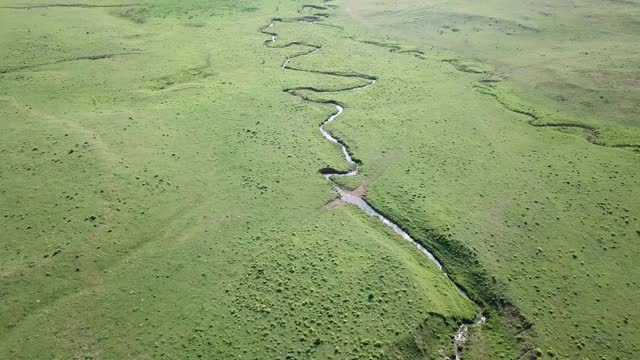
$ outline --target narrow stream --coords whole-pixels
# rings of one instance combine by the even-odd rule
[[[390,228],[396,233],[415,246],[433,262],[446,278],[450,278],[448,274],[444,269],[442,265],[434,255],[422,245],[416,241],[405,231],[399,226],[375,210],[367,201],[360,197],[351,194],[338,186],[332,179],[335,176],[342,177],[355,176],[358,172],[358,166],[349,153],[345,145],[331,135],[331,133],[324,128],[325,125],[335,120],[343,113],[344,109],[341,105],[336,105],[337,112],[330,116],[320,127],[320,131],[324,137],[333,143],[339,145],[342,150],[345,160],[350,164],[355,165],[355,169],[347,173],[325,173],[324,175],[338,193],[342,201],[358,206],[361,209],[366,213],[377,218],[381,222]],[[476,326],[484,323],[485,318],[478,306],[478,313],[472,325],[462,324],[454,335],[455,360],[462,360],[462,349],[468,340],[468,332],[470,326]],[[454,283],[455,287],[465,297],[469,298],[464,291]],[[374,85],[375,81],[374,79],[371,84],[366,86]]]
[[[346,161],[353,166],[353,170],[346,173],[335,171],[324,172],[324,177],[328,180],[344,202],[355,205],[387,226],[400,236],[414,245],[433,262],[440,271],[450,280],[450,277],[436,257],[427,249],[415,240],[399,226],[378,212],[364,198],[356,196],[341,188],[333,181],[333,177],[348,177],[357,175],[359,168],[358,163],[354,161],[348,150],[346,145],[332,135],[324,126],[334,121],[344,113],[344,106],[335,101],[315,101],[298,94],[292,88],[285,91],[306,101],[324,105],[330,104],[336,107],[336,112],[330,116],[320,125],[319,129],[323,137],[340,147]],[[376,84],[377,77],[362,74],[326,72],[296,68],[290,66],[291,61],[295,58],[305,56],[320,50],[322,46],[298,42],[293,42],[282,45],[276,45],[278,38],[277,33],[266,30],[273,27],[275,21],[282,21],[274,18],[268,25],[260,28],[259,32],[272,36],[271,40],[267,40],[264,44],[265,47],[282,48],[293,46],[300,46],[312,49],[286,58],[282,65],[282,69],[314,73],[320,73],[335,76],[361,79],[366,82],[362,85],[333,90],[319,90],[311,88],[299,88],[315,92],[338,92],[362,90]],[[478,313],[473,323],[469,325],[465,324],[461,325],[455,333],[453,341],[456,360],[462,360],[462,349],[468,340],[469,327],[478,326],[484,323],[485,319],[479,306]],[[454,282],[454,286],[464,297],[468,298],[465,292]],[[301,17],[300,22],[308,22],[306,17]],[[310,5],[303,5],[303,7],[310,7]]]

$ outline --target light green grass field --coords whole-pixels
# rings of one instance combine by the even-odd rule
[[[519,97],[540,113],[546,123],[582,123],[599,130],[600,142],[610,144],[640,144],[640,53],[636,44],[640,34],[640,2],[608,0],[547,1],[531,0],[523,1],[493,0],[480,2],[467,0],[439,1],[389,0],[373,2],[360,0],[350,0],[342,7],[346,16],[383,37],[403,39],[430,51],[452,51],[452,56],[479,61],[491,66],[491,79],[505,80],[500,84],[504,94]]]
[[[460,322],[473,320],[477,309],[420,251],[354,206],[326,207],[337,195],[319,172],[320,168],[348,169],[338,149],[322,137],[317,127],[334,109],[301,101],[281,89],[302,86],[338,90],[358,80],[281,69],[284,59],[301,49],[263,47],[268,36],[257,31],[274,17],[300,17],[301,2],[164,1],[134,7],[53,7],[0,10],[0,154],[0,229],[0,359],[90,358],[97,359],[218,358],[442,358],[453,355],[452,336]],[[346,187],[366,186],[366,199],[434,251],[455,280],[489,316],[487,324],[471,329],[471,342],[463,349],[464,359],[510,359],[542,352],[541,357],[629,359],[639,352],[637,299],[639,271],[640,158],[633,150],[590,144],[582,132],[530,126],[528,117],[507,109],[548,108],[547,91],[521,98],[514,79],[478,92],[478,83],[487,76],[458,70],[498,66],[490,61],[446,63],[459,49],[433,50],[398,30],[396,37],[384,38],[351,18],[350,3],[334,2],[338,9],[304,11],[333,14],[325,23],[345,29],[298,22],[276,23],[277,45],[299,40],[323,46],[318,52],[292,60],[291,66],[307,69],[364,73],[379,77],[376,85],[359,91],[304,95],[344,102],[345,113],[328,127],[362,163],[358,177],[342,179]],[[413,44],[424,54],[391,52],[370,42],[397,42],[410,50]],[[614,130],[631,138],[636,130],[619,120]],[[499,97],[512,90],[518,97]]]
[[[255,358],[371,356],[393,352],[426,330],[419,329],[432,313],[452,318],[451,323],[432,327],[442,332],[442,339],[428,343],[451,353],[449,342],[459,319],[474,317],[475,310],[429,260],[403,240],[351,205],[330,210],[324,206],[335,197],[330,185],[316,172],[323,166],[345,167],[336,149],[319,135],[317,124],[332,111],[304,104],[279,90],[298,82],[319,86],[341,85],[328,77],[283,72],[279,67],[285,52],[262,47],[265,36],[255,31],[275,14],[273,3],[169,2],[134,8],[66,8],[2,9],[2,67],[1,119],[2,248],[0,265],[0,359],[101,358]],[[283,12],[295,13],[298,4],[280,4]],[[94,55],[109,55],[102,59],[86,60]],[[32,63],[41,65],[11,71]]]
[[[393,67],[383,65],[367,71],[386,75],[379,81],[383,85],[371,91],[371,98],[358,94],[359,98],[345,101],[362,105],[347,114],[334,131],[345,140],[364,163],[362,180],[369,184],[367,198],[416,234],[428,239],[431,235],[424,229],[432,229],[469,247],[500,286],[534,324],[543,349],[553,348],[552,353],[564,358],[633,358],[638,351],[637,331],[638,317],[634,304],[637,299],[639,268],[634,264],[640,250],[637,246],[640,208],[638,158],[632,151],[593,145],[583,140],[584,134],[533,127],[527,124],[529,117],[508,111],[497,100],[493,104],[472,90],[484,76],[461,72],[441,60],[444,52],[424,49],[426,60],[417,59],[407,54],[397,54]],[[372,45],[368,58],[380,59],[387,49]],[[374,32],[359,37],[380,42],[392,42]],[[352,54],[336,62],[352,61]]]

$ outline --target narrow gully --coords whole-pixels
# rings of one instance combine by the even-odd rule
[[[349,177],[357,175],[359,170],[359,164],[353,159],[346,146],[342,141],[334,137],[324,126],[334,121],[344,113],[344,106],[335,100],[320,101],[310,99],[297,93],[296,90],[308,90],[314,92],[338,92],[362,90],[376,84],[377,77],[363,74],[333,72],[303,69],[290,66],[291,61],[296,58],[308,55],[321,50],[321,46],[300,42],[292,42],[277,46],[278,34],[267,30],[274,27],[275,22],[282,21],[276,17],[267,25],[259,28],[259,32],[271,36],[271,40],[264,41],[264,46],[271,48],[284,48],[294,46],[306,47],[312,49],[285,58],[281,69],[313,73],[320,73],[339,77],[358,78],[366,82],[362,85],[332,90],[323,90],[307,87],[284,89],[284,91],[305,101],[323,105],[332,104],[337,111],[331,115],[320,125],[319,129],[323,137],[340,147],[346,162],[353,166],[353,170],[344,173],[333,170],[323,170],[323,175],[331,184],[343,202],[355,205],[369,215],[374,217],[391,229],[397,234],[414,245],[433,262],[446,278],[452,280],[438,259],[427,249],[409,235],[406,231],[376,210],[364,198],[356,196],[341,188],[332,178],[337,177]],[[472,324],[462,324],[455,333],[453,339],[456,360],[462,360],[462,350],[469,338],[469,328],[482,325],[485,321],[481,308],[476,304],[478,312]],[[452,281],[457,290],[465,297],[472,301],[467,295],[462,288]],[[313,24],[320,20],[309,21],[309,17],[300,17],[299,21]],[[309,5],[303,5],[303,8],[314,8]]]

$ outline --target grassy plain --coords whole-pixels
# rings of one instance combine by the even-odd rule
[[[0,150],[3,160],[0,170],[0,226],[2,234],[0,257],[0,359],[245,358],[375,357],[387,354],[452,352],[450,339],[459,321],[474,317],[475,307],[415,248],[354,207],[325,208],[336,195],[317,169],[326,166],[345,168],[339,151],[319,135],[318,125],[332,110],[310,105],[282,92],[282,88],[300,84],[323,87],[340,85],[339,79],[284,71],[279,67],[287,51],[263,48],[264,35],[255,31],[274,15],[295,15],[300,4],[291,2],[161,1],[148,6],[113,8],[55,6],[0,10],[2,53],[0,57]]]
[[[459,320],[473,318],[476,308],[417,250],[353,206],[325,208],[336,195],[318,172],[321,167],[347,168],[338,150],[321,136],[317,127],[333,109],[306,103],[280,90],[298,86],[341,88],[350,80],[324,75],[281,70],[282,60],[297,49],[262,48],[266,36],[255,31],[274,17],[298,16],[299,2],[162,1],[141,7],[0,9],[3,54],[0,58],[1,150],[0,224],[3,234],[0,264],[0,358],[358,358],[438,358],[451,353],[451,336]],[[345,13],[328,21],[345,29],[302,23],[277,23],[278,42],[303,41],[321,45],[322,50],[293,61],[292,66],[320,70],[366,73],[380,78],[367,90],[307,95],[344,102],[346,112],[329,127],[363,163],[359,177],[344,179],[346,186],[366,185],[368,200],[438,254],[458,282],[480,300],[486,300],[487,290],[512,302],[534,327],[526,333],[535,336],[545,358],[632,358],[640,349],[637,337],[640,315],[637,311],[640,195],[639,157],[631,150],[592,145],[579,133],[530,126],[527,120],[475,88],[486,75],[457,70],[490,66],[467,61],[448,63],[455,52],[424,49],[421,58],[365,42],[394,40],[376,36]],[[475,329],[464,358],[509,359],[520,356],[519,338],[502,318],[493,316],[487,325]],[[337,2],[339,14],[351,5]]]
[[[373,45],[361,58],[355,50],[333,60],[332,67],[350,68],[355,66],[370,74],[380,74],[379,85],[366,94],[352,93],[341,95],[340,100],[353,105],[331,129],[349,144],[363,164],[360,179],[344,179],[348,185],[368,184],[368,200],[425,241],[435,239],[434,246],[438,247],[436,233],[471,249],[496,283],[534,325],[544,355],[562,358],[633,358],[640,349],[636,334],[640,315],[636,310],[639,269],[635,262],[639,253],[640,178],[637,155],[633,151],[594,145],[585,141],[583,132],[530,126],[528,116],[515,113],[496,101],[487,101],[485,95],[474,90],[487,75],[461,71],[444,60],[451,59],[451,51],[417,47],[425,53],[424,59],[396,52],[393,62],[384,60],[389,48]],[[478,340],[469,352],[479,358],[512,358],[516,356],[494,344],[490,347]],[[358,39],[389,44],[403,41],[379,35],[374,31],[353,35]],[[635,123],[618,129],[628,138],[635,136]],[[456,257],[443,246],[442,258]],[[379,33],[394,32],[390,28],[382,27]],[[409,39],[404,41],[404,48],[411,48]],[[345,13],[344,23],[349,24],[349,14]],[[354,25],[346,31],[358,31]]]
[[[499,85],[502,96],[519,98],[537,111],[544,122],[584,124],[596,128],[599,133],[599,142],[609,144],[640,144],[640,51],[636,45],[640,32],[640,2],[611,0],[544,1],[534,0],[517,1],[493,0],[480,2],[467,0],[428,0],[424,1],[404,0],[367,1],[361,0],[349,0],[342,8],[349,17],[383,37],[394,39],[400,38],[433,52],[452,52],[452,57],[478,61],[492,67],[491,78],[502,80]]]

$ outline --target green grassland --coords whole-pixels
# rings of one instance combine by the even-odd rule
[[[640,34],[640,2],[632,0],[524,1],[493,0],[480,2],[467,0],[377,1],[349,0],[343,7],[345,15],[384,37],[404,39],[431,51],[452,51],[454,58],[479,61],[492,67],[490,79],[502,81],[500,95],[507,97],[516,96],[538,111],[545,123],[570,123],[587,125],[598,130],[600,144],[640,144],[640,85],[640,53],[636,44]]]
[[[508,359],[537,354],[531,344],[540,348],[540,357],[630,359],[640,351],[637,303],[639,269],[635,262],[640,252],[640,158],[632,149],[598,146],[585,140],[583,129],[530,126],[529,105],[539,112],[551,107],[544,94],[521,98],[514,79],[492,87],[478,84],[497,63],[469,61],[471,56],[455,49],[433,51],[415,38],[383,38],[351,19],[348,3],[337,2],[326,25],[297,22],[275,23],[279,44],[296,41],[321,45],[320,51],[292,60],[291,66],[322,71],[363,73],[378,77],[375,86],[351,92],[303,93],[310,99],[331,99],[344,103],[345,113],[328,127],[362,163],[358,177],[341,179],[346,187],[367,186],[366,199],[438,255],[454,280],[470,294],[471,302],[418,250],[354,206],[326,207],[337,195],[317,170],[324,167],[348,170],[339,150],[320,135],[317,127],[334,109],[306,102],[281,90],[296,87],[338,89],[355,85],[359,80],[281,69],[284,59],[302,49],[263,47],[268,36],[257,31],[274,17],[300,17],[301,2],[162,1],[123,7],[41,7],[0,10],[0,154],[0,226],[2,233],[0,268],[0,359],[62,358],[135,359],[176,358],[440,358],[453,355],[452,336],[459,323],[471,321],[476,313],[474,302],[483,306],[489,318],[486,325],[473,328],[464,359]],[[633,124],[613,121],[617,136],[635,136]],[[389,51],[397,40],[409,51],[415,43],[419,52]],[[606,126],[596,115],[592,126]]]
[[[353,151],[364,163],[360,179],[349,179],[345,182],[352,186],[365,182],[368,186],[367,199],[406,227],[418,238],[443,242],[441,256],[446,259],[447,242],[460,242],[472,251],[506,294],[534,324],[542,349],[563,358],[633,358],[640,345],[636,337],[639,315],[635,308],[639,271],[634,262],[638,255],[638,215],[640,211],[638,155],[631,151],[594,145],[584,140],[581,132],[529,126],[529,117],[510,110],[498,101],[489,102],[482,92],[474,91],[484,75],[460,71],[445,61],[450,54],[424,49],[422,59],[396,52],[392,67],[382,61],[370,62],[367,58],[384,59],[389,47],[372,46],[366,55],[356,58],[354,51],[334,61],[335,66],[366,68],[368,73],[382,74],[378,87],[371,89],[369,94],[346,93],[339,99],[354,106],[332,130],[348,143]],[[375,37],[375,32],[355,35],[373,42],[392,43],[389,39]],[[477,343],[476,352],[489,347]],[[434,232],[447,239],[433,237]]]
[[[302,83],[315,86],[339,86],[341,81],[324,76],[285,72],[279,67],[287,50],[264,49],[265,35],[255,31],[274,15],[274,3],[202,2],[169,2],[133,8],[93,8],[59,7],[2,10],[1,111],[1,215],[0,359],[102,358],[284,358],[378,356],[423,341],[431,352],[451,352],[450,339],[459,321],[474,317],[475,307],[415,248],[351,205],[330,210],[324,206],[335,197],[330,185],[317,173],[322,166],[345,167],[338,151],[319,135],[317,126],[332,110],[310,106],[280,91],[285,87]],[[280,3],[280,10],[295,14],[299,4]]]

